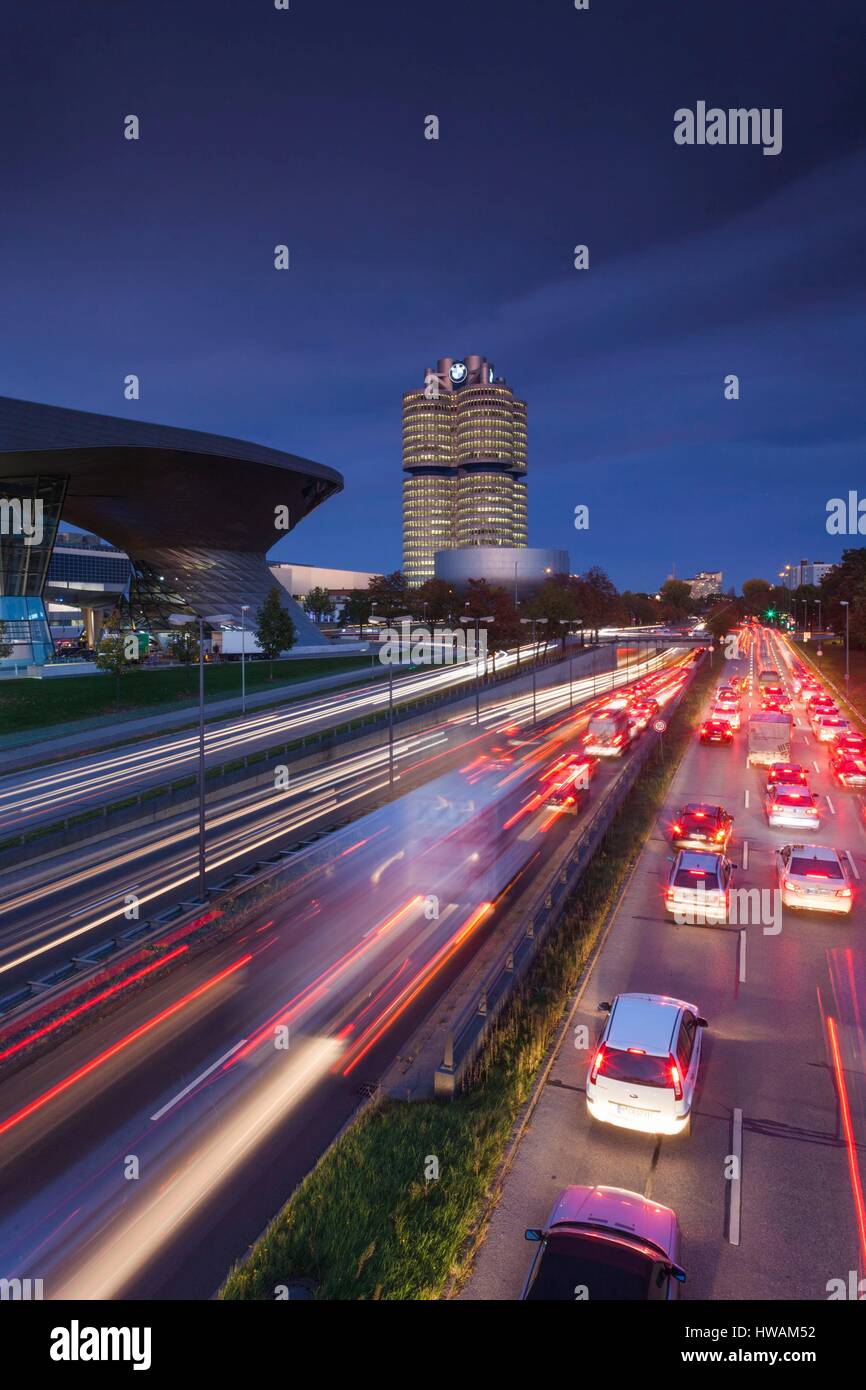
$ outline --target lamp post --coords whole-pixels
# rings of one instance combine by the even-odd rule
[[[820,633],[822,629],[822,622],[821,611],[822,601],[818,598],[815,602],[818,610],[817,621],[818,632]]]
[[[241,624],[242,646],[241,660],[242,692],[242,714],[245,714],[245,615],[251,605],[245,604],[241,604]]]
[[[469,615],[463,615],[459,620],[463,623],[475,623],[475,669],[476,725],[480,725],[480,692],[478,654],[480,627],[481,623],[489,624],[494,621],[494,617],[473,617]],[[486,677],[486,645],[485,647],[484,673]]]
[[[535,632],[537,624],[547,624],[547,618],[521,618],[520,622],[524,624],[532,624],[532,630],[533,655],[532,678],[533,712],[533,729],[536,725],[536,712],[537,708],[536,689],[537,655],[537,648],[535,640]]]
[[[569,679],[569,709],[573,711],[573,648],[570,652],[569,660],[570,664],[569,668],[570,672]],[[583,619],[574,619],[575,623],[582,623]]]
[[[171,614],[169,618],[170,623],[175,626],[185,626],[197,622],[199,630],[199,826],[198,861],[199,896],[203,902],[206,897],[205,822],[205,741],[204,718],[204,629],[205,623],[212,626],[231,621],[232,615],[224,614],[197,617],[190,614]]]
[[[849,601],[845,600],[840,600],[840,605],[845,607],[846,630],[845,637],[845,671],[846,693],[848,689],[849,679]]]
[[[388,666],[389,680],[388,684],[389,688],[389,785],[393,785],[394,779],[394,716],[393,693],[393,662],[389,661]],[[391,618],[390,622],[395,625],[410,620],[405,615]]]

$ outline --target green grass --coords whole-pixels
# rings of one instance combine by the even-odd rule
[[[485,1202],[515,1123],[599,933],[616,900],[631,865],[655,819],[671,777],[691,736],[700,704],[717,673],[704,664],[665,734],[665,761],[652,757],[587,869],[568,906],[556,935],[542,952],[524,988],[505,1015],[480,1058],[473,1088],[451,1101],[383,1102],[368,1110],[312,1169],[245,1261],[231,1272],[220,1295],[225,1300],[273,1300],[276,1287],[302,1277],[316,1281],[320,1300],[436,1299],[467,1271],[469,1239],[483,1215]],[[439,1160],[439,1181],[424,1182],[425,1161],[430,1154]]]
[[[134,711],[158,712],[161,707],[171,709],[198,702],[198,667],[178,668],[132,670],[120,678],[120,702],[116,704],[116,681],[110,673],[43,680],[26,679],[6,680],[0,683],[0,733],[18,732],[71,722],[75,720],[126,713]],[[334,656],[273,662],[274,680],[270,680],[270,662],[248,661],[246,668],[246,688],[249,695],[284,686],[371,665],[369,656]],[[241,671],[239,662],[208,665],[205,670],[205,702],[241,696]]]
[[[845,671],[845,656],[844,643],[834,643],[822,642],[822,657],[816,655],[818,645],[814,640],[807,643],[795,642],[795,647],[819,675],[823,675],[833,681],[839,691],[844,694],[846,690],[844,677]],[[851,648],[849,665],[850,675],[848,698],[862,719],[866,719],[866,652]]]

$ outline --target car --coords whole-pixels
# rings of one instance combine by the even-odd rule
[[[695,1005],[667,995],[624,993],[598,1007],[609,1014],[587,1071],[586,1102],[590,1117],[603,1123],[646,1133],[671,1135],[689,1133],[700,1060],[702,1031],[708,1024]]]
[[[821,693],[816,693],[814,697],[807,702],[807,713],[809,718],[821,713],[835,711],[837,707],[832,697]]]
[[[859,789],[866,787],[866,755],[851,752],[844,748],[838,749],[831,748],[830,759],[830,771],[838,785],[846,789],[855,788]]]
[[[642,729],[646,728],[649,722],[659,714],[659,703],[652,697],[642,697],[633,701],[627,709],[627,713],[637,720]]]
[[[849,726],[848,721],[839,715],[828,715],[820,717],[813,722],[813,733],[819,743],[831,743],[840,735],[845,733]]]
[[[740,703],[740,698],[738,692],[732,684],[725,684],[718,687],[715,697],[716,704],[724,700],[730,700],[735,702],[738,708]]]
[[[638,1193],[616,1187],[571,1185],[560,1191],[545,1227],[525,1230],[525,1239],[537,1245],[520,1301],[668,1301],[676,1298],[686,1275],[680,1264],[680,1231],[676,1212]]]
[[[835,737],[832,741],[830,749],[831,756],[837,752],[845,752],[857,756],[866,756],[866,736],[850,728]]]
[[[597,767],[597,760],[591,757],[571,755],[557,761],[545,779],[548,783],[545,795],[545,804],[550,808],[573,814],[577,814],[590,786],[591,779]]]
[[[821,824],[817,806],[817,799],[808,788],[801,785],[782,785],[768,785],[765,797],[765,805],[769,826],[775,827],[817,830]]]
[[[665,908],[670,913],[684,918],[688,924],[691,918],[698,926],[708,922],[727,922],[728,897],[732,881],[733,866],[724,853],[681,849],[673,860],[665,890]]]
[[[598,756],[621,756],[633,739],[632,722],[623,709],[609,706],[591,717],[588,726],[588,730],[583,741],[586,752]]]
[[[767,710],[788,713],[792,712],[792,705],[790,700],[784,693],[777,695],[763,695],[761,703],[762,709]]]
[[[704,744],[709,743],[715,743],[723,745],[732,743],[733,737],[733,730],[729,720],[714,717],[710,717],[702,723],[699,734],[700,742]]]
[[[805,766],[791,763],[776,762],[769,765],[767,772],[767,787],[780,786],[794,786],[798,785],[807,786],[809,781],[809,771]]]
[[[677,848],[697,848],[706,849],[712,847],[723,850],[727,848],[733,830],[733,818],[722,806],[705,803],[689,803],[679,810],[671,827],[672,844]]]
[[[785,845],[775,853],[776,869],[783,905],[792,908],[848,914],[852,911],[854,894],[845,863],[835,849],[806,844]]]
[[[821,705],[810,707],[807,713],[807,717],[814,732],[819,720],[827,718],[841,717],[837,706],[832,704],[828,705],[821,704]]]
[[[726,719],[734,729],[739,729],[741,720],[740,713],[740,704],[738,699],[725,698],[721,700],[717,698],[710,714],[710,718],[719,718]]]

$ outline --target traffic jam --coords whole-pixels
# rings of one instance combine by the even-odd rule
[[[762,892],[806,923],[849,917],[857,900],[860,873],[852,849],[837,843],[838,810],[831,795],[815,787],[819,778],[854,798],[852,808],[861,827],[866,823],[866,738],[843,713],[832,693],[788,644],[752,620],[736,630],[735,673],[718,683],[696,735],[699,746],[716,752],[697,763],[705,780],[713,779],[714,759],[744,759],[747,783],[739,793],[750,816],[753,855],[772,862],[774,889]],[[583,1288],[592,1299],[676,1299],[687,1279],[678,1212],[636,1189],[602,1185],[620,1178],[618,1172],[593,1172],[558,1192],[545,1225],[525,1229],[534,1250],[521,1297],[525,1300],[575,1299]],[[650,1136],[686,1138],[691,1132],[708,1021],[697,1002],[667,994],[627,990],[597,1003],[604,1020],[585,1074],[585,1105],[592,1133],[626,1130]],[[681,925],[724,929],[747,925],[736,889],[738,870],[749,868],[749,841],[735,836],[735,807],[711,796],[686,800],[664,826],[669,850],[661,900],[667,918]],[[603,711],[585,736],[586,751],[599,757],[626,742],[633,706]],[[758,844],[753,817],[762,810],[769,839]],[[859,1176],[850,1170],[856,1211],[863,1210]],[[740,932],[740,982],[745,981],[745,932]],[[854,1018],[859,1019],[858,989],[851,985]],[[576,1088],[564,1064],[560,1084]],[[831,938],[829,953],[846,949]],[[767,933],[782,931],[776,916]],[[845,1140],[855,1151],[852,1127]]]

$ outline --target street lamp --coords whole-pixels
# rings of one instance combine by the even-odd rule
[[[241,604],[241,625],[242,645],[241,662],[242,684],[242,714],[245,714],[245,615],[251,605],[245,604]]]
[[[532,630],[533,655],[532,678],[533,708],[533,729],[536,725],[536,682],[537,660],[537,648],[535,640],[535,632],[537,624],[547,624],[548,618],[520,618],[521,624],[532,624]]]
[[[393,785],[394,779],[394,718],[393,695],[393,662],[388,661],[389,689],[389,785]],[[389,621],[395,625],[411,620],[405,615],[393,617]]]
[[[232,614],[220,614],[201,617],[190,614],[170,614],[169,621],[172,625],[181,627],[197,622],[199,629],[199,834],[198,857],[199,898],[204,901],[206,897],[205,826],[205,743],[204,720],[204,625],[214,626],[231,621]]]
[[[475,683],[476,705],[476,725],[480,725],[480,691],[478,661],[479,636],[481,623],[489,624],[495,621],[494,617],[473,617],[469,615],[464,615],[459,619],[463,623],[475,623]],[[486,678],[486,645],[485,652],[484,673]]]
[[[847,692],[849,680],[849,601],[845,600],[840,600],[840,605],[845,607],[846,630],[845,651],[846,664],[845,665],[845,672],[846,692]]]
[[[569,690],[570,697],[569,704],[570,711],[573,709],[573,649],[570,649],[569,661],[570,663]],[[583,620],[582,619],[575,619],[574,622],[582,624]]]

